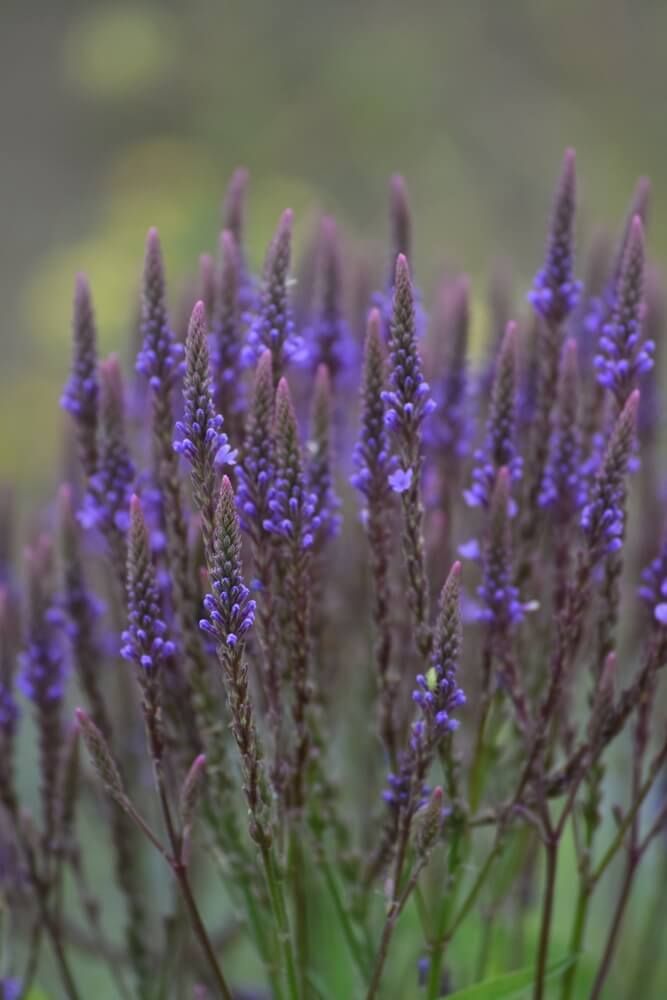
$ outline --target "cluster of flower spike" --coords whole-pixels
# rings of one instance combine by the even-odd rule
[[[575,159],[567,151],[556,193],[544,260],[528,296],[533,308],[515,317],[496,291],[488,350],[478,366],[469,349],[471,288],[467,277],[443,278],[439,310],[429,324],[412,277],[412,230],[405,183],[392,178],[389,272],[375,294],[349,264],[335,222],[323,218],[297,288],[293,279],[293,214],[281,215],[258,279],[248,269],[243,228],[247,174],[236,172],[224,207],[218,254],[200,257],[197,294],[190,283],[178,315],[190,317],[184,344],[169,315],[162,250],[156,229],[148,233],[144,257],[140,347],[128,410],[118,358],[98,359],[93,302],[84,276],[75,281],[72,368],[61,402],[71,419],[81,470],[61,492],[62,571],[55,576],[50,542],[40,538],[27,549],[27,613],[13,615],[13,586],[0,506],[0,802],[11,815],[30,876],[33,857],[44,933],[60,918],[60,866],[77,863],[77,851],[56,851],[73,828],[77,752],[66,742],[63,715],[70,660],[87,705],[76,716],[94,766],[120,810],[109,825],[128,916],[128,955],[143,998],[150,945],[126,822],[133,821],[171,863],[218,994],[231,997],[187,880],[191,834],[206,763],[205,820],[212,853],[222,861],[234,902],[244,903],[273,995],[304,998],[320,973],[308,943],[322,921],[309,919],[316,867],[306,855],[313,847],[370,1000],[376,1000],[392,933],[435,848],[456,833],[450,864],[473,858],[475,829],[499,816],[500,832],[488,863],[536,807],[548,832],[551,797],[573,790],[564,809],[585,806],[578,791],[598,797],[596,747],[616,735],[653,685],[667,653],[667,543],[657,551],[650,524],[631,526],[633,471],[647,504],[658,498],[657,429],[638,424],[641,383],[654,364],[659,324],[645,295],[645,185],[640,188],[607,279],[582,285],[575,275]],[[337,795],[331,726],[348,697],[353,721],[377,719],[361,810],[374,798],[383,815],[364,867],[353,839],[368,817],[349,816],[355,794]],[[117,721],[106,698],[120,671],[98,672],[97,658],[117,656],[120,652],[137,684],[164,829],[147,823],[132,802],[135,737],[131,711]],[[12,769],[19,716],[15,685],[31,703],[39,737],[43,836],[26,838]],[[428,997],[441,995],[441,951],[475,900],[453,896],[441,913],[422,921],[445,935],[429,942]],[[636,684],[616,700],[609,679],[618,643],[637,643],[635,632],[648,637]],[[583,658],[595,659],[592,721],[561,731]],[[88,584],[110,562],[109,608],[98,605]],[[376,909],[386,918],[374,969],[366,968]],[[633,606],[620,574],[647,565]],[[376,908],[373,878],[383,870],[390,899]],[[349,660],[356,683],[332,690]],[[641,421],[657,420],[656,388]],[[346,908],[358,889],[373,889],[362,905]],[[249,831],[239,819],[237,795],[244,797]],[[443,785],[431,790],[436,765],[443,769]],[[639,560],[623,558],[631,545],[642,551]],[[643,448],[651,459],[640,470],[636,457]],[[419,908],[427,909],[435,893],[423,892]],[[499,778],[487,802],[489,775]],[[241,777],[227,758],[236,752]],[[509,784],[518,768],[516,799]]]

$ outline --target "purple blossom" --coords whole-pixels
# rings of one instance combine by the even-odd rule
[[[640,217],[636,215],[631,225],[610,318],[602,327],[595,364],[599,383],[612,392],[619,407],[623,405],[640,376],[650,371],[653,366],[654,343],[649,340],[642,340],[643,296],[645,257],[643,229]]]
[[[341,522],[339,511],[340,502],[334,490],[331,460],[330,433],[331,427],[331,382],[328,368],[323,363],[317,369],[313,401],[310,437],[307,446],[307,462],[306,475],[309,492],[315,497],[315,518],[318,522],[315,541],[322,543],[338,534]]]
[[[232,175],[227,190],[222,211],[222,221],[223,229],[229,233],[233,239],[236,251],[238,263],[238,300],[242,316],[245,317],[256,305],[257,293],[255,282],[248,268],[244,248],[245,226],[245,214],[249,174],[246,168],[237,168]]]
[[[304,332],[304,339],[308,347],[309,366],[316,371],[320,364],[327,365],[333,384],[352,371],[358,352],[349,327],[344,317],[343,308],[342,269],[341,254],[335,221],[326,216],[322,221],[317,257],[320,273],[320,300],[315,318]]]
[[[639,596],[648,604],[655,619],[662,625],[667,625],[667,536],[665,536],[658,554],[653,560],[643,571],[641,577],[641,584],[638,589]]]
[[[175,341],[167,316],[164,268],[161,246],[157,230],[153,227],[147,235],[144,267],[141,322],[142,346],[137,357],[136,371],[148,378],[151,389],[167,394],[183,369],[183,346]]]
[[[387,493],[388,483],[396,462],[390,451],[385,415],[384,388],[386,384],[386,362],[381,333],[381,316],[376,308],[369,315],[361,393],[362,399],[361,432],[353,452],[353,465],[355,470],[351,478],[351,484],[369,500],[381,500]]]
[[[388,482],[393,492],[400,494],[406,492],[410,487],[412,483],[414,474],[412,468],[404,469],[397,469],[388,476]]]
[[[635,442],[637,413],[640,395],[638,390],[634,389],[615,424],[602,461],[591,487],[588,500],[581,513],[581,525],[586,536],[591,556],[595,559],[606,553],[618,552],[622,547],[625,527],[625,480],[632,451]]]
[[[10,688],[0,681],[0,732],[11,741],[15,730],[19,715],[18,706],[14,698]]]
[[[621,273],[633,224],[634,217],[639,217],[644,227],[646,226],[651,188],[650,181],[646,178],[640,178],[635,188],[620,240],[616,252],[608,281],[601,294],[592,297],[589,302],[580,333],[581,346],[586,348],[584,355],[587,360],[595,354],[590,348],[591,344],[598,347],[603,328],[610,321],[616,301]]]
[[[265,534],[264,523],[271,520],[271,512],[269,508],[269,494],[273,479],[274,457],[273,434],[274,395],[271,352],[266,348],[260,357],[256,369],[253,396],[247,416],[244,439],[238,471],[237,501],[241,526],[255,541],[260,541]]]
[[[521,622],[524,616],[524,605],[520,602],[518,590],[513,583],[512,574],[510,504],[510,474],[508,468],[501,468],[498,472],[490,501],[488,537],[484,546],[482,559],[483,577],[477,592],[483,606],[478,616],[481,620],[489,622],[498,630],[509,629]]]
[[[74,420],[82,465],[87,477],[94,473],[97,460],[97,432],[99,391],[97,373],[97,338],[94,314],[88,281],[84,274],[80,274],[76,277],[72,326],[73,334],[73,349],[71,373],[61,398],[61,406],[70,413]]]
[[[147,528],[139,498],[134,494],[130,506],[130,528],[128,542],[127,589],[128,625],[122,636],[121,656],[128,661],[132,661],[150,677],[155,676],[164,663],[175,651],[174,643],[167,638],[167,626],[161,614],[159,593],[151,553]]]
[[[100,432],[97,472],[90,477],[87,490],[79,517],[83,526],[87,528],[96,527],[104,533],[113,532],[126,533],[129,524],[128,513],[130,495],[135,472],[128,450],[125,432],[125,407],[122,377],[118,361],[114,356],[101,363],[100,369],[101,383]]]
[[[20,659],[19,687],[24,695],[41,710],[50,703],[58,703],[63,699],[66,674],[64,650],[64,618],[51,593],[52,557],[50,542],[47,538],[42,538],[26,552],[30,581],[30,611],[25,643]]]
[[[216,510],[212,560],[209,569],[211,592],[203,599],[207,618],[200,620],[200,627],[224,646],[234,646],[241,641],[254,623],[256,603],[250,599],[249,592],[243,581],[240,562],[241,546],[240,531],[233,489],[229,477],[223,476],[220,494]]]
[[[212,368],[214,373],[215,399],[218,410],[225,414],[239,414],[244,404],[243,382],[241,378],[242,366],[242,344],[245,327],[242,302],[242,276],[240,252],[232,232],[225,229],[220,238],[219,265],[215,283],[211,319]]]
[[[291,255],[293,212],[288,208],[282,215],[266,256],[258,313],[249,331],[244,357],[247,364],[254,363],[263,348],[270,349],[272,358],[274,385],[278,382],[287,363],[302,353],[302,342],[295,332],[288,292]]]
[[[268,501],[269,516],[264,522],[265,530],[287,539],[299,549],[309,549],[321,524],[317,511],[317,497],[308,487],[304,473],[297,423],[287,381],[283,377],[279,383],[276,395],[275,428],[275,466],[273,482],[269,488]]]
[[[552,323],[559,324],[576,308],[581,292],[581,283],[574,278],[574,255],[575,177],[575,151],[569,148],[564,156],[561,174],[555,197],[545,263],[534,279],[533,289],[528,297],[535,310]]]
[[[464,498],[469,507],[488,507],[497,472],[502,467],[507,468],[511,481],[520,480],[523,472],[523,462],[517,451],[515,442],[516,430],[517,335],[516,324],[510,321],[501,345],[493,384],[491,404],[483,449],[475,451],[471,486],[464,491]]]
[[[425,440],[432,454],[437,456],[447,465],[466,456],[470,449],[471,429],[469,415],[467,357],[469,322],[469,279],[462,276],[451,289],[446,290],[442,307],[441,327],[438,331],[444,341],[445,363],[442,367],[442,376],[433,380],[432,388],[435,404],[432,417],[425,426]],[[436,344],[436,353],[440,353],[441,344]]]
[[[423,376],[421,360],[417,348],[413,291],[407,259],[403,254],[399,254],[396,263],[396,276],[393,308],[389,346],[391,362],[390,389],[382,394],[387,407],[385,421],[397,439],[400,452],[412,453],[419,438],[420,427],[427,416],[433,411],[435,404],[429,397],[429,387]]]
[[[558,514],[561,521],[567,522],[573,513],[580,509],[585,501],[585,491],[579,427],[577,418],[578,374],[576,341],[571,339],[566,342],[561,363],[560,382],[556,413],[549,446],[549,455],[539,499],[540,506],[553,508]]]
[[[235,464],[237,453],[231,448],[226,433],[222,432],[223,418],[214,411],[209,368],[204,304],[200,301],[195,304],[191,317],[186,348],[186,373],[184,383],[184,411],[182,420],[176,423],[176,430],[182,438],[174,442],[174,449],[193,466],[204,461],[220,467]]]

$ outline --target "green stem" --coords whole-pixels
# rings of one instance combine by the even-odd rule
[[[572,928],[568,953],[571,957],[572,961],[564,976],[561,991],[561,1000],[572,1000],[578,968],[579,958],[582,949],[591,897],[591,893],[588,883],[582,878],[580,885]]]
[[[330,894],[351,954],[363,979],[367,971],[365,958],[350,919],[350,916],[344,904],[336,878],[330,864],[325,858],[320,858],[320,867]]]
[[[551,929],[555,897],[559,839],[555,836],[550,838],[545,842],[546,856],[546,875],[541,924],[533,996],[534,1000],[543,1000]]]
[[[261,852],[273,916],[276,923],[283,960],[288,992],[290,1000],[300,1000],[300,995],[288,917],[283,891],[272,851],[269,847],[263,846]]]

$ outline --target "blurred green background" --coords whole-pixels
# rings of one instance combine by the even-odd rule
[[[258,260],[280,209],[291,203],[303,225],[319,208],[335,212],[351,237],[380,241],[386,234],[386,181],[392,170],[404,172],[411,192],[416,228],[415,266],[427,290],[444,261],[469,271],[479,292],[494,258],[511,256],[520,293],[540,260],[550,196],[563,148],[570,143],[578,148],[582,199],[580,228],[588,238],[599,219],[617,226],[637,174],[649,173],[656,185],[650,248],[659,262],[667,250],[661,179],[667,166],[664,113],[667,6],[662,0],[484,0],[335,0],[166,0],[148,3],[107,0],[2,0],[0,39],[2,154],[0,158],[0,293],[1,299],[0,478],[17,480],[26,496],[37,497],[51,484],[60,450],[57,399],[67,368],[71,288],[74,270],[85,269],[93,282],[104,350],[124,346],[132,319],[145,230],[154,223],[162,230],[171,280],[190,272],[200,250],[214,246],[222,191],[235,164],[246,164],[252,171],[250,234],[252,259]]]

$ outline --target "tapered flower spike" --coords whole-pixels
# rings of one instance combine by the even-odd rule
[[[103,608],[89,591],[85,575],[79,533],[80,529],[75,516],[72,489],[66,484],[61,487],[59,494],[60,538],[62,573],[62,605],[67,617],[66,626],[72,662],[96,723],[108,739],[111,734],[111,723],[100,685],[98,665],[101,653],[95,634],[97,622]]]
[[[106,739],[104,735],[85,711],[78,707],[75,711],[76,720],[89,756],[96,773],[111,798],[124,809],[128,807],[128,801],[119,770]]]
[[[201,628],[213,635],[220,644],[231,647],[245,641],[244,636],[254,623],[255,601],[250,599],[249,592],[242,579],[240,558],[241,554],[240,530],[233,488],[229,477],[225,475],[222,480],[215,516],[213,555],[209,570],[212,592],[205,598],[204,605],[208,617],[200,622]]]
[[[481,619],[490,622],[498,635],[521,622],[524,616],[524,608],[519,599],[518,589],[513,585],[513,572],[511,548],[510,497],[511,477],[508,468],[504,467],[498,470],[490,501],[488,535],[483,556],[483,579],[477,591],[482,603]]]
[[[123,658],[136,664],[140,671],[139,675],[141,684],[154,680],[167,659],[172,656],[175,650],[174,643],[167,638],[167,628],[161,614],[159,593],[156,580],[156,573],[151,554],[148,532],[139,498],[133,494],[130,505],[130,526],[128,540],[127,583],[128,627],[123,633],[123,645],[120,652]]]
[[[618,244],[613,264],[611,270],[610,288],[615,291],[617,289],[627,251],[629,241],[635,218],[639,218],[645,231],[648,221],[652,190],[651,180],[646,177],[640,177],[635,186],[625,221],[621,238]]]
[[[392,284],[395,277],[395,269],[398,256],[402,255],[408,259],[412,257],[412,223],[406,183],[402,175],[394,174],[390,181],[390,214],[392,255],[390,277]]]
[[[168,394],[175,383],[181,367],[182,345],[176,343],[168,319],[167,311],[164,266],[160,241],[157,229],[151,228],[147,237],[144,263],[141,319],[143,343],[136,362],[137,371],[146,376],[155,394]]]
[[[53,589],[54,585],[53,554],[50,540],[43,535],[26,553],[28,600],[25,643],[21,658],[20,689],[33,705],[39,736],[39,749],[44,843],[47,850],[51,851],[57,828],[58,806],[57,802],[63,745],[62,704],[65,693],[66,669],[64,653],[64,634],[62,614],[55,604]]]
[[[242,342],[244,331],[241,296],[242,279],[241,260],[238,245],[231,230],[224,230],[220,238],[219,261],[211,324],[212,355],[215,390],[215,400],[218,411],[235,423],[244,403],[241,374]]]
[[[420,811],[416,818],[417,828],[416,843],[418,855],[425,860],[436,845],[442,830],[444,816],[443,805],[443,789],[439,785],[432,792],[428,802]]]
[[[124,578],[125,543],[124,536],[129,525],[128,512],[131,489],[135,476],[134,466],[129,454],[125,428],[125,407],[122,377],[118,360],[113,356],[100,364],[101,395],[100,406],[100,425],[97,470],[90,479],[80,516],[81,523],[86,527],[97,527],[105,537],[109,545],[117,574]]]
[[[306,484],[297,421],[287,380],[283,377],[278,384],[275,408],[275,465],[274,482],[270,489],[268,504],[271,516],[263,523],[266,530],[286,539],[298,550],[306,550],[312,546],[316,533],[320,527],[316,497]]]
[[[429,396],[429,387],[423,376],[417,344],[414,297],[408,262],[403,253],[397,256],[393,311],[389,344],[391,361],[390,389],[382,395],[387,406],[386,422],[396,439],[401,469],[392,474],[391,485],[396,492],[403,492],[408,488],[413,477],[417,478],[419,474],[421,439],[420,431],[423,421],[433,410],[435,405]]]
[[[328,367],[332,382],[336,383],[340,376],[349,372],[356,357],[356,352],[350,329],[344,317],[341,252],[335,219],[326,216],[321,222],[318,253],[320,296],[316,317],[305,337],[309,346],[309,357],[312,367],[316,370],[318,365],[324,364]]]
[[[465,703],[465,696],[455,683],[462,642],[462,631],[460,615],[460,587],[461,563],[457,561],[453,566],[442,589],[431,657],[431,666],[428,674],[417,676],[417,687],[413,693],[413,701],[419,705],[425,722],[435,731],[443,734],[458,728],[459,722],[451,717],[454,711]]]
[[[396,703],[397,683],[391,671],[392,629],[389,610],[391,605],[389,572],[391,539],[389,511],[392,497],[389,476],[395,463],[390,451],[383,396],[387,380],[386,354],[382,333],[382,321],[380,311],[373,308],[368,318],[361,392],[361,425],[353,456],[354,472],[349,482],[362,494],[365,504],[362,518],[367,532],[373,589],[374,657],[379,694],[379,722],[380,734],[393,768],[397,765]]]
[[[80,459],[85,474],[88,478],[95,472],[97,461],[97,434],[99,389],[97,375],[97,337],[95,320],[89,285],[85,275],[78,273],[75,286],[72,328],[73,340],[72,367],[70,377],[62,395],[61,404],[73,416]]]
[[[582,507],[585,500],[580,435],[578,420],[578,383],[577,342],[571,339],[566,342],[562,354],[557,405],[554,424],[550,440],[549,455],[539,499],[540,506],[552,508],[560,525],[569,523],[574,513]]]
[[[667,531],[665,529],[661,546],[657,555],[642,573],[641,584],[638,591],[639,595],[648,605],[651,615],[661,627],[667,627]]]
[[[469,425],[467,381],[467,361],[470,308],[470,284],[467,276],[461,276],[451,289],[443,293],[446,297],[442,305],[441,326],[439,330],[446,343],[435,346],[436,356],[443,355],[442,376],[433,378],[432,388],[435,404],[433,415],[425,428],[426,442],[433,453],[442,456],[442,462],[451,468],[451,463],[466,456],[470,448],[471,429]]]
[[[207,318],[211,318],[213,314],[214,302],[216,294],[216,277],[214,260],[210,253],[202,253],[199,259],[199,269],[197,286],[198,290],[197,295],[199,300],[203,302]]]
[[[257,292],[254,279],[249,272],[245,251],[245,227],[247,194],[249,179],[249,172],[244,168],[237,168],[230,179],[223,205],[222,218],[223,230],[230,233],[236,248],[238,263],[238,302],[243,316],[256,305]]]
[[[497,362],[484,447],[475,453],[475,465],[472,486],[463,493],[468,506],[488,506],[498,470],[502,467],[507,468],[511,482],[521,479],[523,468],[522,458],[517,453],[515,439],[516,429],[517,357],[517,330],[515,322],[510,322],[507,327]]]
[[[15,814],[17,806],[14,767],[16,729],[19,717],[19,710],[14,696],[13,681],[15,651],[14,646],[13,624],[10,620],[11,605],[9,595],[5,587],[0,587],[0,804],[4,806],[11,815]]]
[[[622,548],[625,530],[625,479],[636,436],[637,413],[640,399],[639,390],[633,390],[615,423],[604,457],[590,490],[588,501],[581,513],[581,525],[584,531],[591,560],[596,560],[606,554],[617,552]]]
[[[621,269],[618,277],[614,304],[609,322],[603,326],[599,344],[599,352],[595,359],[598,381],[613,394],[617,407],[622,407],[640,376],[651,370],[653,363],[654,343],[649,340],[642,342],[642,331],[645,253],[643,228],[640,216],[635,216],[630,227]]]
[[[223,228],[231,233],[237,246],[241,246],[244,237],[246,204],[249,173],[246,168],[238,167],[233,173],[228,186],[223,205],[222,214]]]
[[[574,278],[574,230],[576,187],[575,164],[575,151],[569,148],[565,153],[560,177],[555,197],[544,267],[536,276],[529,298],[534,308],[550,322],[555,325],[562,323],[578,304],[582,284]]]
[[[268,348],[272,355],[274,387],[278,384],[286,366],[300,348],[300,339],[296,337],[289,299],[288,286],[291,257],[293,214],[288,208],[283,214],[268,250],[264,267],[258,315],[249,332],[246,356],[253,360],[263,348]]]
[[[186,370],[183,387],[184,405],[183,420],[176,422],[176,431],[181,437],[174,442],[174,449],[191,464],[194,502],[201,513],[205,547],[212,546],[213,521],[216,499],[216,468],[234,464],[237,456],[223,430],[223,417],[215,412],[212,395],[206,322],[204,305],[201,301],[195,304],[189,325],[186,343]]]
[[[237,496],[241,526],[257,544],[266,534],[264,523],[271,520],[271,512],[269,508],[269,495],[272,482],[274,458],[272,437],[274,402],[274,396],[271,352],[267,348],[260,357],[256,369],[253,396],[246,419],[246,427],[241,459],[238,470],[238,483]]]
[[[385,416],[386,411],[384,394],[387,383],[387,364],[381,329],[382,319],[378,308],[369,312],[361,393],[362,399],[361,430],[353,455],[353,465],[355,470],[351,478],[351,484],[366,497],[369,506],[378,506],[387,502],[390,493],[389,476],[395,466],[395,460],[391,454]]]
[[[262,756],[255,729],[253,708],[249,690],[245,650],[247,635],[255,621],[255,601],[251,599],[243,578],[241,564],[241,534],[233,488],[228,476],[223,476],[216,513],[213,557],[209,565],[210,593],[203,599],[207,617],[200,622],[200,627],[215,638],[220,663],[223,670],[233,732],[241,758],[245,793],[250,815],[250,833],[256,843],[267,847],[270,840],[268,825],[269,802],[266,780],[261,762]]]
[[[331,410],[332,410],[330,373],[326,365],[322,364],[317,368],[312,408],[310,437],[307,447],[307,476],[308,488],[315,498],[315,515],[319,523],[315,536],[315,544],[321,544],[335,536],[340,528],[341,519],[339,514],[340,502],[334,490],[331,460]]]
[[[409,746],[400,757],[397,771],[389,774],[388,788],[382,795],[389,805],[403,810],[408,822],[417,809],[425,806],[428,801],[424,783],[435,754],[460,724],[453,714],[466,702],[464,693],[457,685],[456,678],[461,650],[460,589],[461,563],[455,562],[443,587],[428,672],[417,676],[412,698],[419,711],[418,717],[411,726]]]

